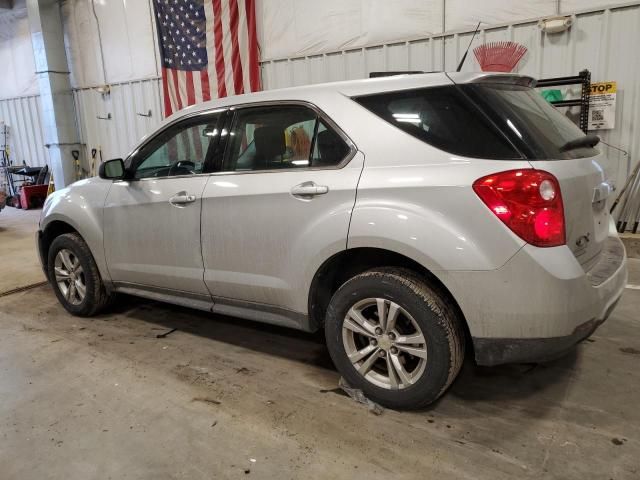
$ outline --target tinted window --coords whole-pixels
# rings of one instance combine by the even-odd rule
[[[339,164],[346,158],[350,151],[350,148],[337,132],[324,124],[321,120],[318,126],[317,133],[315,138],[313,154],[311,160],[312,167],[324,167],[335,166]]]
[[[433,146],[448,152],[464,156],[493,159],[508,159],[521,158],[521,156],[507,140],[459,89],[453,86],[447,86],[405,91],[392,92],[356,98],[357,102],[375,114],[409,134]]]
[[[300,106],[284,106],[278,107],[270,106],[241,109],[237,112],[232,129],[230,145],[223,166],[223,171],[246,171],[335,166],[343,160],[349,152],[349,148],[339,135],[324,124],[313,110]]]
[[[198,174],[203,172],[206,157],[213,140],[219,136],[218,127],[219,114],[213,114],[202,118],[186,120],[162,132],[154,139],[144,147],[137,157],[134,177],[139,179],[143,178]]]
[[[532,88],[509,84],[491,84],[475,85],[469,84],[462,87],[492,118],[492,119],[529,159],[557,159],[591,157],[597,155],[598,151],[590,147],[582,147],[564,151],[562,147],[570,141],[584,137],[584,133],[568,118],[542,98],[540,94]]]

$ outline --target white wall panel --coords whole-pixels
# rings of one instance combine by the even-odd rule
[[[14,164],[19,165],[25,163],[30,166],[41,166],[48,164],[49,158],[48,151],[44,144],[40,101],[39,96],[28,96],[17,98],[0,100],[0,120],[9,126],[10,161]]]
[[[592,81],[618,81],[616,129],[595,132],[606,142],[629,152],[628,156],[603,144],[601,148],[608,154],[607,175],[619,185],[623,184],[633,166],[640,158],[640,57],[633,49],[640,44],[640,4],[635,4],[574,15],[574,23],[570,30],[556,34],[543,34],[534,20],[482,29],[474,40],[472,48],[488,41],[513,40],[525,45],[529,50],[518,66],[517,72],[539,78],[574,75],[586,67],[592,74]],[[472,31],[453,34],[438,35],[420,40],[368,47],[352,51],[341,51],[333,53],[262,63],[264,87],[268,89],[303,84],[368,77],[370,71],[402,69],[429,71],[455,69],[472,36]],[[462,71],[480,71],[479,66],[471,51]],[[580,89],[577,85],[570,91],[577,95]]]
[[[94,89],[82,89],[73,91],[80,128],[80,136],[86,148],[86,157],[90,163],[90,153],[93,148],[101,151],[104,160],[126,156],[140,140],[144,136],[151,132],[162,120],[160,93],[160,81],[157,79],[128,82],[112,85],[110,95],[103,95]],[[108,117],[110,113],[111,119],[99,119],[98,117]],[[142,116],[147,114],[151,109],[151,116]]]

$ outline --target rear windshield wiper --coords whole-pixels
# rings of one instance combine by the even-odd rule
[[[573,150],[580,148],[593,147],[599,143],[601,139],[596,135],[590,134],[567,142],[558,149],[562,152]]]

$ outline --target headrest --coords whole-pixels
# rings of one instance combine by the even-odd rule
[[[254,137],[256,152],[256,156],[266,160],[272,160],[277,156],[285,154],[286,148],[285,137],[283,128],[275,126],[263,126],[255,129],[254,133]]]
[[[318,133],[317,138],[318,149],[320,156],[320,162],[316,162],[322,165],[336,165],[340,163],[346,155],[348,150],[344,142],[337,133],[331,130],[326,130]]]

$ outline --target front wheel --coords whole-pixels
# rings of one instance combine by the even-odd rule
[[[420,408],[436,400],[451,384],[460,370],[464,354],[464,332],[449,299],[411,271],[397,268],[381,268],[355,276],[340,287],[331,300],[326,316],[325,331],[330,354],[339,371],[351,386],[362,390],[367,397],[386,407],[402,409]]]
[[[89,248],[80,235],[73,232],[56,237],[49,248],[47,268],[49,280],[58,299],[65,309],[74,315],[81,316],[93,316],[107,304],[109,297],[104,288],[97,266]]]

